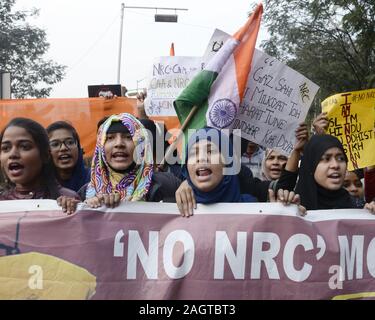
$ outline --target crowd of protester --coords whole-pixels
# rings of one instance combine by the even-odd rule
[[[198,203],[205,204],[224,202],[259,202],[278,201],[288,205],[292,203],[298,205],[302,216],[309,210],[323,209],[364,208],[375,214],[375,166],[347,172],[348,160],[341,143],[337,138],[324,133],[328,126],[327,114],[321,113],[313,123],[313,131],[310,135],[306,124],[301,123],[295,132],[296,140],[292,153],[288,157],[275,150],[267,149],[246,140],[242,140],[240,151],[233,147],[235,139],[229,133],[208,127],[197,130],[187,141],[185,148],[179,153],[174,149],[174,159],[180,157],[180,163],[171,163],[157,157],[158,141],[162,141],[163,157],[169,146],[165,139],[166,127],[149,119],[143,109],[144,93],[138,95],[139,118],[127,113],[108,116],[98,122],[95,149],[89,169],[84,164],[84,153],[76,130],[68,121],[57,121],[44,128],[37,122],[24,118],[13,118],[2,130],[0,136],[0,157],[2,181],[0,189],[0,200],[41,199],[55,199],[66,214],[75,213],[78,203],[83,202],[91,208],[107,207],[114,208],[122,202],[134,201],[165,202],[175,202],[182,216],[191,217]]]

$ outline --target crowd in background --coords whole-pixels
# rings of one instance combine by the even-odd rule
[[[314,120],[312,134],[305,123],[301,123],[295,132],[296,140],[292,153],[288,157],[275,150],[265,149],[253,142],[242,139],[240,154],[233,146],[233,137],[217,129],[205,127],[196,131],[188,140],[182,152],[174,150],[174,155],[181,157],[179,163],[160,162],[156,155],[157,141],[163,141],[164,155],[169,146],[165,138],[163,125],[147,118],[143,108],[144,93],[138,95],[139,118],[127,113],[108,116],[98,122],[95,149],[89,168],[84,165],[84,154],[77,131],[68,121],[57,121],[44,128],[37,122],[24,118],[13,118],[2,130],[0,136],[0,156],[2,180],[0,191],[0,200],[39,199],[55,199],[67,214],[75,213],[79,201],[92,208],[105,207],[113,208],[126,201],[175,202],[182,216],[192,216],[197,203],[206,204],[224,202],[258,202],[279,201],[287,205],[291,203],[298,205],[302,216],[307,210],[349,208],[364,208],[375,214],[375,166],[353,171],[347,171],[348,160],[343,147],[338,139],[324,133],[328,126],[327,114],[322,113]],[[241,163],[237,167],[235,158]]]

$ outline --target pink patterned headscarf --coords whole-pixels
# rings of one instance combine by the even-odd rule
[[[144,200],[149,190],[153,173],[153,159],[150,141],[146,130],[139,120],[130,114],[126,113],[110,116],[100,127],[97,136],[97,141],[91,167],[91,179],[86,192],[86,199],[91,198],[98,194],[119,193],[121,200],[130,201],[137,201]],[[134,157],[135,167],[126,173],[120,173],[113,170],[107,163],[104,150],[104,145],[106,141],[107,132],[112,123],[120,121],[128,130],[132,137],[133,142],[135,146]]]

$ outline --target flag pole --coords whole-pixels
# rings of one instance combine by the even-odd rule
[[[166,159],[170,157],[182,136],[184,131],[188,125],[190,121],[198,109],[198,107],[194,105],[183,123],[177,136],[173,142],[172,143],[168,148],[161,162],[158,167],[159,169],[163,169],[163,168],[165,165]]]

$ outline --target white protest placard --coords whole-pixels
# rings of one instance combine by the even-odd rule
[[[206,48],[206,50],[202,59],[204,64],[208,64],[207,63],[221,48],[227,39],[230,38],[230,35],[221,30],[217,29],[215,29],[213,34]]]
[[[147,98],[145,101],[145,111],[148,116],[176,116],[176,114],[173,106],[173,102],[181,92],[198,72],[202,70],[202,57],[164,56],[166,57],[161,57],[155,58],[152,68],[152,71],[147,91]]]
[[[241,129],[242,137],[268,148],[276,150],[283,154],[288,155],[292,152],[295,141],[295,131],[299,124],[305,120],[308,111],[319,88],[318,86],[305,77],[278,60],[264,53],[259,50],[255,50],[252,63],[251,73],[249,77],[246,90],[236,118],[233,125],[233,129]]]

